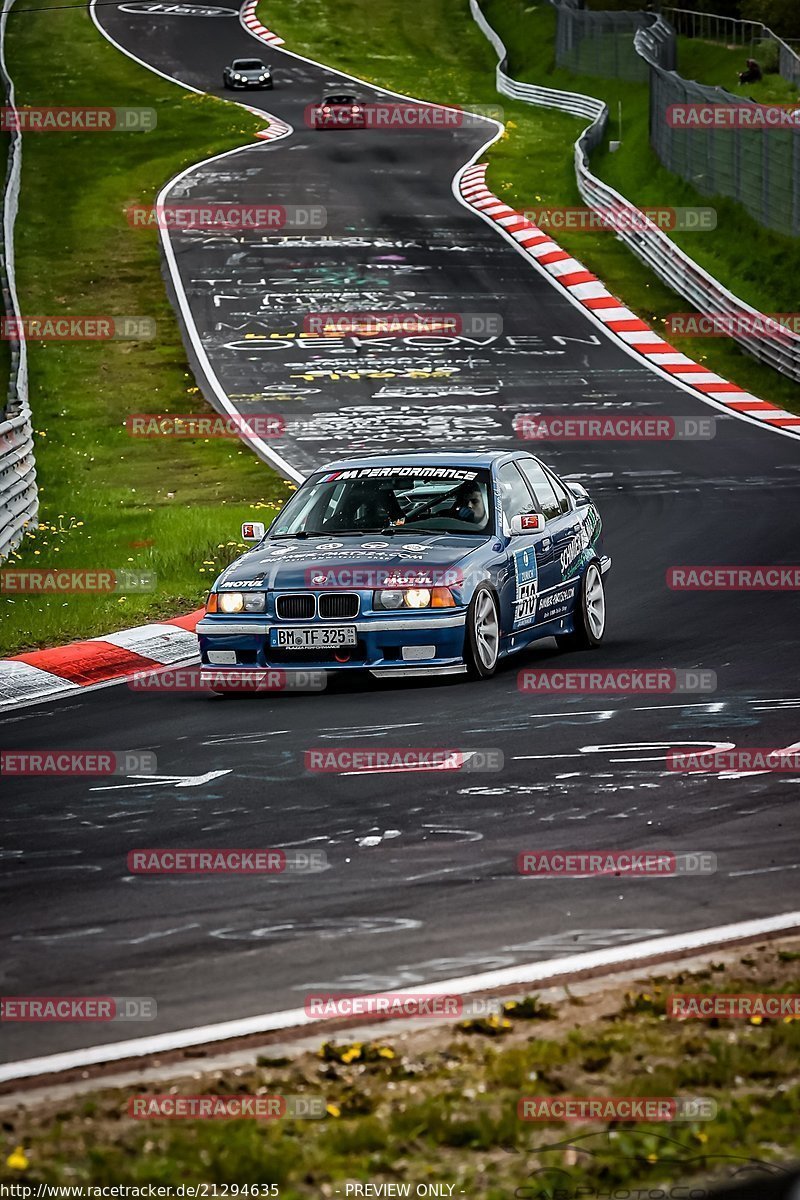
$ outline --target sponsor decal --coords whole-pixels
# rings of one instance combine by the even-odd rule
[[[527,547],[514,552],[515,592],[513,629],[519,629],[527,627],[535,623],[537,607],[538,569],[534,547]]]
[[[429,466],[384,466],[380,467],[367,467],[347,469],[333,472],[324,476],[320,482],[329,482],[346,479],[361,478],[410,477],[464,481],[471,481],[477,478],[477,471],[460,468]]]
[[[591,543],[596,532],[599,532],[600,523],[599,514],[592,505],[588,511],[578,534],[570,541],[560,557],[562,574],[566,575],[572,566],[579,560]]]
[[[553,607],[560,606],[571,601],[575,594],[575,585],[541,596],[539,600],[539,606],[540,610],[547,610]]]

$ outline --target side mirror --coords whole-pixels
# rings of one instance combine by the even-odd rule
[[[264,536],[265,530],[264,524],[260,522],[250,522],[248,523],[243,523],[241,527],[241,536],[243,541],[252,542],[260,542]]]
[[[546,523],[546,517],[541,513],[528,513],[514,516],[511,521],[511,532],[513,537],[522,534],[527,534],[543,530]]]
[[[567,485],[570,491],[575,499],[578,506],[585,506],[591,504],[591,499],[586,489],[580,483],[573,481],[569,481]]]

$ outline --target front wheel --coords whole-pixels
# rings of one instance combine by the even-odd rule
[[[474,678],[487,678],[494,674],[498,662],[500,645],[500,627],[498,606],[494,592],[486,584],[481,584],[475,591],[467,611],[465,635],[465,660],[469,674]]]
[[[590,563],[583,575],[574,618],[575,627],[574,632],[556,636],[556,641],[560,649],[567,651],[593,648],[599,645],[605,633],[606,611],[604,589],[602,575],[596,563]]]

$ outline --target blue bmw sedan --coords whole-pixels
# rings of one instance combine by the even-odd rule
[[[197,626],[202,664],[201,674],[215,688],[222,668],[228,676],[266,670],[367,671],[378,677],[467,673],[479,679],[493,675],[499,661],[541,638],[554,637],[561,649],[590,649],[602,642],[606,621],[604,577],[612,562],[603,551],[601,515],[581,484],[562,480],[535,457],[523,451],[479,453],[402,454],[360,458],[330,464],[309,477],[266,529],[256,522],[243,525],[243,538],[257,543],[219,575],[209,595],[205,615]]]

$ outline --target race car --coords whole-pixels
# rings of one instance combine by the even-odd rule
[[[606,620],[604,577],[612,562],[603,550],[601,517],[583,486],[565,481],[524,450],[482,453],[416,454],[368,457],[332,463],[310,475],[266,530],[257,521],[243,525],[242,538],[258,543],[224,570],[209,592],[205,615],[197,625],[203,678],[212,688],[222,666],[228,676],[267,669],[337,672],[367,671],[376,677],[464,674],[483,679],[493,675],[501,658],[521,651],[534,640],[553,636],[562,650],[591,649],[603,640]]]
[[[251,59],[234,59],[229,66],[225,67],[223,73],[223,86],[228,89],[272,89],[274,85],[271,69],[259,60]]]
[[[357,94],[336,92],[325,94],[320,102],[310,107],[310,123],[313,129],[337,128],[341,129],[366,128],[366,113],[363,103]]]

